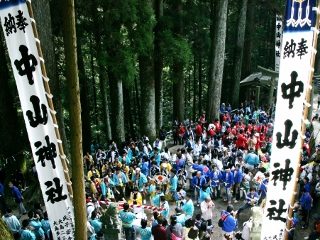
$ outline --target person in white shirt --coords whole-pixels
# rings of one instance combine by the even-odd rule
[[[202,218],[207,221],[209,227],[210,226],[212,225],[213,214],[213,211],[215,206],[214,202],[211,200],[210,196],[208,196],[205,201],[201,202],[200,206],[202,215]]]

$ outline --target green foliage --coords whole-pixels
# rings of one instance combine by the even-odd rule
[[[162,37],[163,42],[165,57],[166,60],[169,65],[173,64],[174,61],[178,61],[182,63],[184,65],[186,65],[191,61],[192,57],[192,53],[190,45],[187,40],[182,36],[174,36],[172,32],[168,30],[167,30],[163,32],[163,39]]]
[[[131,31],[132,37],[132,44],[136,50],[137,54],[146,56],[150,54],[152,54],[153,45],[154,41],[153,29],[155,26],[156,22],[154,13],[151,4],[146,3],[143,1],[137,1],[136,4],[137,12],[136,21],[132,27]]]

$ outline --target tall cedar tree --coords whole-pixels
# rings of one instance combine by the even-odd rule
[[[71,148],[72,172],[73,204],[74,204],[75,226],[75,239],[80,240],[87,240],[87,227],[86,229],[87,220],[85,204],[85,197],[83,163],[82,159],[83,155],[82,148],[82,137],[81,116],[80,93],[77,60],[77,48],[76,33],[74,0],[61,0],[60,3],[62,5],[63,13],[63,32],[66,66],[66,74],[69,102],[70,120],[71,138],[70,136]]]
[[[234,108],[237,108],[239,105],[240,82],[241,78],[242,62],[243,57],[244,39],[245,35],[246,23],[247,8],[248,0],[243,0],[238,4],[240,5],[239,14],[236,45],[235,51],[234,72],[234,76],[233,95],[232,93],[233,99],[232,104]]]
[[[214,31],[211,35],[211,42],[209,64],[209,75],[208,98],[208,120],[211,121],[219,117],[219,111],[222,85],[224,64],[225,58],[225,50],[226,28],[227,20],[228,4],[228,0],[216,0],[218,1],[211,0],[211,7],[212,11],[211,16]]]
[[[173,83],[172,87],[173,101],[173,119],[180,121],[180,122],[184,120],[184,62],[181,58],[181,56],[172,56],[173,60],[172,67],[172,79]],[[183,37],[183,0],[172,0],[172,6],[173,10],[176,16],[173,28],[173,33],[176,38],[180,38]]]
[[[151,140],[155,140],[156,136],[155,106],[155,84],[153,68],[153,38],[154,18],[152,4],[152,0],[150,0],[143,2],[138,1],[137,8],[137,33],[138,37],[136,40],[138,54],[141,98],[140,131],[142,135],[148,136]]]
[[[55,110],[57,112],[56,116],[59,128],[60,135],[61,137],[66,155],[69,156],[69,149],[67,140],[66,135],[63,111],[61,85],[58,76],[56,59],[54,46],[52,24],[51,19],[50,2],[46,0],[39,0],[37,1],[33,1],[32,4],[33,6],[35,19],[37,24],[37,28],[42,47],[43,56],[44,56],[47,74],[50,81],[50,88],[54,98],[53,98]]]
[[[154,31],[154,67],[155,89],[155,111],[156,129],[158,130],[162,127],[163,123],[163,74],[162,76],[163,68],[163,59],[162,38],[161,34],[163,29],[163,0],[154,0],[154,9],[156,21],[156,25]]]

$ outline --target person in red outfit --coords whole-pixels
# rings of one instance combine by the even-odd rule
[[[154,238],[154,240],[167,240],[166,227],[164,225],[164,219],[162,217],[158,217],[157,220],[157,224],[153,227],[152,228],[152,234]]]
[[[240,129],[238,136],[237,134],[236,146],[239,150],[240,149],[244,150],[246,147],[247,142],[247,138],[245,137],[243,133],[243,129]]]
[[[202,136],[202,132],[203,130],[201,122],[199,121],[197,125],[196,124],[195,133],[197,137],[201,137]]]

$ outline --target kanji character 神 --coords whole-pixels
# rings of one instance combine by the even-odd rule
[[[48,146],[43,146],[41,141],[37,141],[34,145],[37,149],[38,148],[36,152],[35,153],[38,157],[38,161],[36,162],[41,162],[42,166],[45,167],[45,160],[50,161],[51,161],[53,169],[57,168],[56,167],[54,158],[57,157],[56,147],[54,143],[50,142],[48,134],[46,137],[45,135],[46,145]],[[41,148],[40,148],[41,146],[43,147]]]
[[[283,182],[283,190],[287,190],[286,189],[287,182],[290,182],[292,177],[293,172],[294,172],[293,168],[289,167],[290,165],[290,159],[286,159],[285,162],[285,168],[278,168],[280,167],[280,163],[274,163],[274,167],[277,168],[276,170],[272,171],[272,176],[273,174],[272,180],[274,180],[274,186],[276,186],[277,179],[278,180],[282,182]]]

